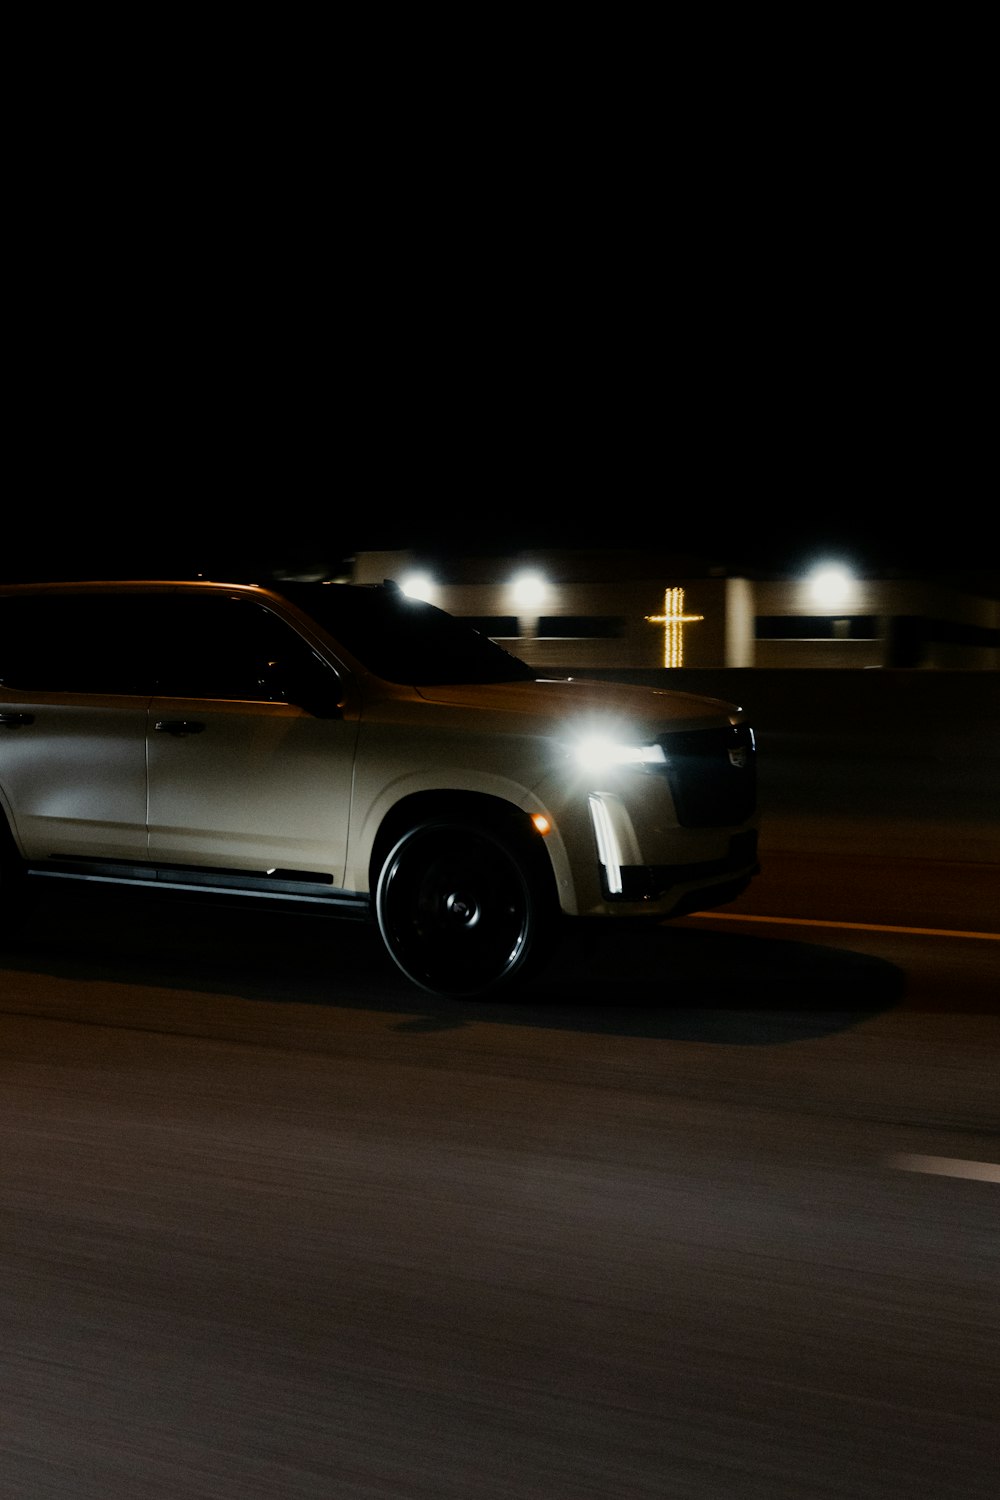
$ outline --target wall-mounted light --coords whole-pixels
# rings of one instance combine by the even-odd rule
[[[825,610],[834,610],[845,606],[852,602],[855,588],[855,577],[845,566],[835,563],[821,564],[813,570],[805,581],[812,601]]]
[[[531,610],[539,608],[546,602],[549,592],[548,581],[538,572],[524,572],[514,578],[511,583],[513,598],[516,606],[522,609]]]
[[[430,603],[436,592],[436,584],[429,574],[422,572],[412,572],[401,579],[399,583],[400,590],[408,597]]]

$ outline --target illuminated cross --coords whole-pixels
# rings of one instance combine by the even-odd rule
[[[704,620],[704,615],[684,614],[684,590],[680,588],[669,588],[665,590],[663,614],[644,617],[649,623],[664,624],[664,667],[679,667],[683,665],[683,639],[682,628],[684,624]]]

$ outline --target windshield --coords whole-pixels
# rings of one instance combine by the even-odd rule
[[[372,673],[398,685],[485,683],[534,680],[534,670],[468,624],[430,604],[407,597],[397,587],[307,583],[281,583],[276,590],[308,613]]]

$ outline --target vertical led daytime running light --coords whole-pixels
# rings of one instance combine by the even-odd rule
[[[590,813],[597,843],[599,859],[605,870],[608,892],[613,895],[622,894],[622,882],[620,860],[620,852],[612,823],[601,795],[591,794],[589,798]]]

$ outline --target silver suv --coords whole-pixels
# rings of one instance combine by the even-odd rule
[[[388,953],[411,982],[433,993],[473,998],[502,988],[543,961],[559,925],[578,918],[671,917],[733,900],[758,871],[754,735],[743,711],[723,701],[667,690],[580,679],[539,680],[532,669],[461,620],[386,585],[288,583],[270,587],[203,582],[15,584],[0,588],[0,895],[29,878],[67,878],[290,901],[376,922]]]

